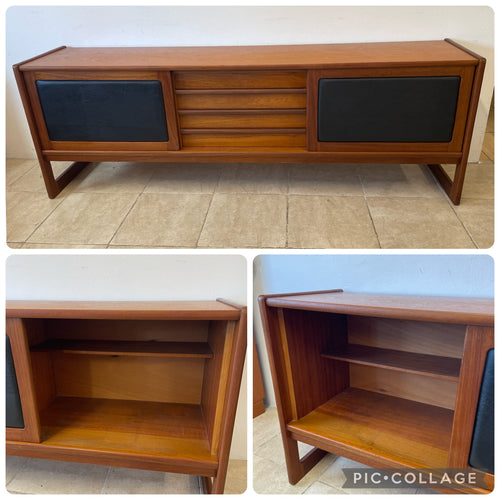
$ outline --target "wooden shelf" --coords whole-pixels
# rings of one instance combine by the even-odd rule
[[[417,402],[353,388],[348,388],[304,417],[288,424],[287,428],[293,438],[338,454],[358,450],[364,455],[383,457],[386,464],[415,467],[446,467],[453,423],[453,411]]]
[[[139,464],[146,465],[152,470],[161,470],[165,465],[189,468],[193,474],[206,475],[213,475],[217,468],[217,457],[210,453],[210,446],[203,414],[199,405],[121,400],[63,397],[57,397],[40,415],[42,431],[42,443],[12,443],[18,453],[30,456],[34,453],[38,456],[46,458],[63,459],[76,452],[82,457],[91,457],[93,463],[107,464],[112,460],[116,466],[135,467]]]
[[[31,350],[38,352],[55,350],[67,353],[78,354],[109,355],[132,356],[175,357],[206,358],[212,358],[213,354],[208,343],[200,342],[167,342],[145,341],[112,341],[92,340],[52,339],[32,347]]]
[[[452,380],[458,380],[460,372],[461,360],[454,358],[388,349],[379,348],[355,344],[347,344],[346,346],[337,348],[332,352],[321,353],[323,357],[357,364],[373,366],[388,369]]]

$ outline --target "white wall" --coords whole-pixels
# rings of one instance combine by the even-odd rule
[[[245,258],[237,255],[12,255],[6,261],[6,298],[12,300],[35,299],[42,300],[212,300],[223,298],[243,304],[247,304],[247,267]],[[247,413],[246,409],[247,379],[245,370],[240,393],[230,456],[234,459],[246,460]]]
[[[212,45],[295,44],[417,40],[452,38],[484,56],[488,61],[471,149],[470,161],[478,161],[493,89],[493,11],[488,7],[435,7],[431,6],[385,7],[199,7],[164,6],[160,7],[10,7],[7,12],[6,32],[7,156],[14,158],[35,158],[34,150],[11,70],[13,64],[61,45],[87,46]]]
[[[265,386],[267,402],[270,406],[275,406],[274,394],[262,327],[257,304],[257,297],[262,294],[300,292],[338,288],[352,292],[409,294],[473,297],[494,297],[494,262],[490,256],[480,255],[264,255],[256,258],[254,262],[254,333]]]

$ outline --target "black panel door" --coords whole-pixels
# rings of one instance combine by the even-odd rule
[[[168,136],[161,82],[157,81],[56,81],[38,80],[36,85],[50,140],[54,141],[167,142]]]
[[[24,423],[22,409],[19,392],[15,370],[13,358],[11,350],[10,340],[8,336],[6,336],[6,427],[24,428]]]
[[[456,76],[420,77],[336,78],[320,79],[318,91],[318,141],[332,142],[448,142],[452,139],[460,82],[460,77]]]
[[[469,461],[470,465],[480,470],[494,474],[494,349],[490,349],[487,354],[482,383],[479,399]]]

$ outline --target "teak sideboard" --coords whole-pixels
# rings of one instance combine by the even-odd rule
[[[428,164],[454,204],[460,200],[486,59],[448,39],[439,41],[249,47],[99,48],[60,47],[13,67],[49,197],[54,198],[88,162],[110,161],[201,162],[286,162],[407,163]],[[57,160],[76,162],[56,179],[50,162]],[[442,167],[441,163],[457,165],[452,180]]]
[[[493,397],[494,308],[492,299],[434,297],[354,293],[333,290],[318,292],[261,296],[259,300],[277,405],[290,483],[296,484],[328,451],[377,468],[402,468],[410,470],[464,469],[484,474],[484,482],[477,485],[454,485],[454,489],[446,488],[443,492],[486,492],[493,489],[494,472]],[[315,446],[306,456],[299,458],[298,441]]]
[[[246,309],[223,301],[175,302],[53,302],[7,301],[7,411],[6,454],[198,475],[204,492],[223,493],[246,346]]]

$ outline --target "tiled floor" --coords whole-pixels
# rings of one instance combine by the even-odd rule
[[[170,474],[159,472],[133,469],[108,467],[84,464],[8,456],[6,460],[6,481],[7,489],[10,493],[45,494],[156,494],[196,494],[200,492],[197,477],[180,474]],[[225,490],[225,494],[242,494],[247,488],[247,462],[240,460],[230,460],[228,470]]]
[[[413,165],[237,164],[175,164],[111,163],[91,164],[54,200],[49,201],[35,160],[7,160],[7,240],[11,248],[345,248],[489,248],[493,243],[493,133],[488,131],[481,162],[469,165],[461,204],[457,207],[450,203],[426,167]]]
[[[253,420],[254,465],[253,469],[253,486],[256,492],[262,494],[364,494],[368,493],[379,494],[411,494],[436,493],[432,490],[421,488],[359,489],[342,489],[345,480],[345,476],[341,469],[353,467],[366,467],[365,465],[328,453],[310,472],[295,485],[291,485],[288,481],[284,456],[276,408],[271,407],[267,409],[265,413]],[[311,447],[302,443],[298,447],[302,457]]]

